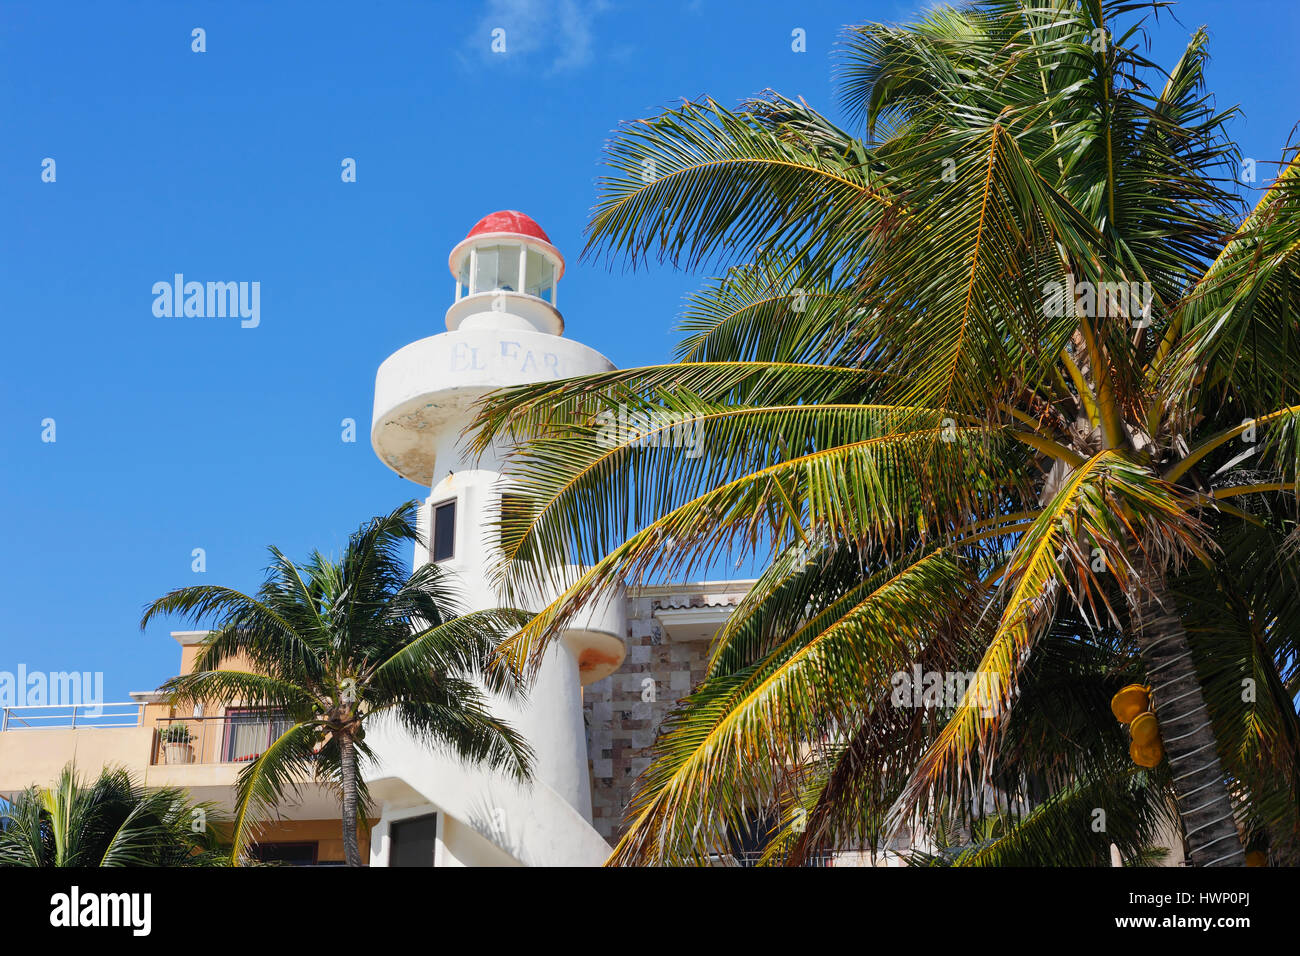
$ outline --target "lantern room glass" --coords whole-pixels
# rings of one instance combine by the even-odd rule
[[[549,257],[523,244],[497,244],[472,248],[462,261],[457,274],[457,298],[498,291],[523,292],[549,302],[554,307],[556,300],[556,265]]]
[[[525,275],[526,281],[525,292],[530,295],[547,299],[554,305],[555,269],[553,263],[540,253],[529,248],[526,258]]]
[[[477,248],[475,254],[473,292],[477,293],[497,291],[518,291],[520,287],[520,279],[519,272],[521,247],[516,245],[496,245]]]

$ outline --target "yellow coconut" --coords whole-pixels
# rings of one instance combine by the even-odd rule
[[[1135,740],[1130,745],[1130,755],[1134,762],[1140,766],[1150,768],[1157,766],[1163,758],[1164,752],[1161,744],[1157,741],[1150,744],[1141,744]]]
[[[1142,685],[1132,684],[1123,688],[1112,698],[1111,707],[1113,713],[1119,722],[1126,724],[1130,723],[1135,717],[1149,709],[1149,688]]]
[[[1134,741],[1144,746],[1159,742],[1159,727],[1158,722],[1154,714],[1148,711],[1137,715],[1129,725],[1131,734]]]

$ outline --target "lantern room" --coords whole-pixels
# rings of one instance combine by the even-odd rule
[[[490,214],[479,221],[453,249],[449,258],[450,270],[456,281],[454,300],[446,315],[447,330],[482,328],[524,328],[559,335],[563,332],[563,320],[557,308],[557,285],[564,272],[564,259],[538,224],[528,216],[515,210],[505,210]]]

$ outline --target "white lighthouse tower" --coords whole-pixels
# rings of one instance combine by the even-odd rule
[[[445,318],[447,331],[411,343],[384,360],[377,374],[371,440],[380,459],[398,474],[430,490],[419,520],[428,546],[416,548],[415,566],[436,561],[451,573],[467,610],[507,605],[492,583],[494,517],[509,479],[503,477],[501,448],[472,458],[464,447],[463,433],[476,400],[496,388],[613,369],[608,359],[585,345],[565,338],[556,292],[565,267],[564,258],[533,219],[513,210],[484,216],[451,251],[449,263],[456,291]],[[383,814],[371,840],[371,865],[384,865],[407,851],[396,845],[420,829],[403,821],[423,821],[425,838],[437,827],[435,858],[439,865],[516,862],[545,865],[599,864],[610,850],[591,826],[591,791],[582,708],[582,687],[615,671],[625,655],[626,601],[617,592],[592,603],[552,647],[523,706],[501,704],[500,713],[525,735],[537,754],[534,783],[524,787],[430,751],[394,727],[372,732],[370,743],[382,765],[369,781],[372,796],[382,803]]]

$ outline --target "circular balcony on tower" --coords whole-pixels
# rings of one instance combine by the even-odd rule
[[[557,306],[557,288],[566,268],[564,258],[535,220],[517,211],[505,210],[483,217],[451,251],[447,264],[455,281],[454,298],[444,317],[447,331],[410,343],[385,360],[377,373],[371,435],[372,445],[382,461],[398,474],[428,488],[436,476],[466,465],[460,454],[460,433],[472,416],[474,403],[489,392],[505,387],[613,370],[613,363],[592,348],[562,337],[565,325]]]

